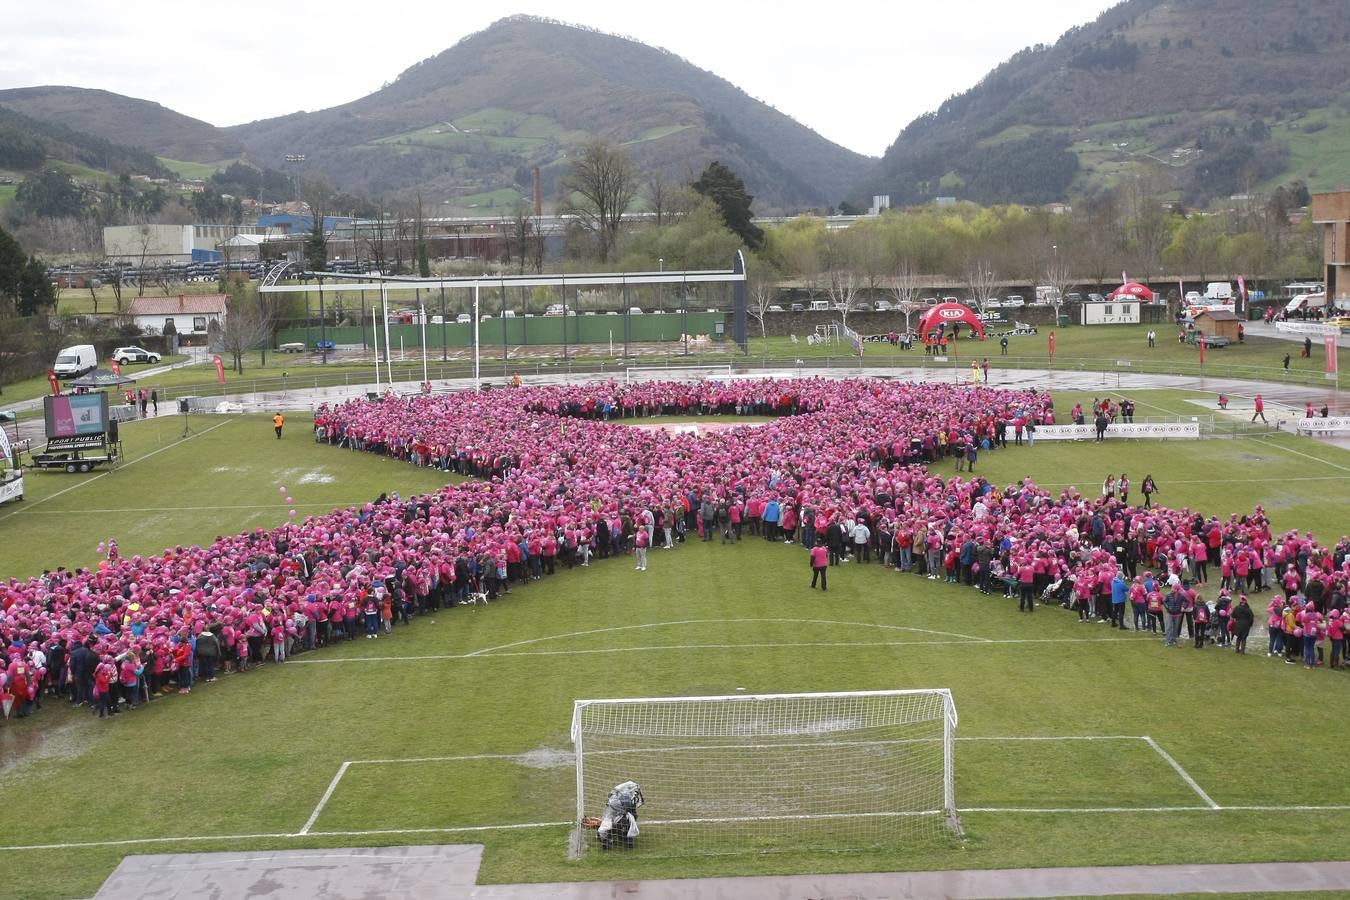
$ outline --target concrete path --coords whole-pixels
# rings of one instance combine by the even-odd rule
[[[411,900],[470,896],[482,857],[483,845],[437,845],[372,848],[354,848],[224,853],[145,855],[126,857],[95,896],[95,900],[170,900],[174,898],[200,898],[206,900],[267,897],[276,900],[299,898]]]
[[[331,900],[367,898],[470,898],[474,900],[612,900],[619,897],[653,900],[712,898],[719,900],[861,900],[1013,898],[1210,893],[1350,891],[1350,862],[1275,863],[1056,868],[668,879],[639,881],[474,885],[483,850],[482,845],[435,845],[399,847],[130,856],[124,859],[97,894],[94,900],[151,900],[266,897],[275,900],[322,897]]]

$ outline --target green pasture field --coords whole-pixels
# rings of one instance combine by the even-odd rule
[[[1350,792],[1338,763],[1348,682],[1344,674],[1276,664],[1259,650],[1240,658],[1219,649],[1164,648],[1156,637],[1081,625],[1058,607],[1020,615],[1010,601],[855,562],[830,569],[831,591],[811,593],[803,550],[751,538],[734,547],[697,543],[651,552],[650,571],[640,574],[623,558],[520,586],[490,606],[444,610],[373,642],[355,641],[175,695],[107,722],[51,705],[32,719],[0,725],[0,808],[24,811],[1,850],[22,879],[0,881],[0,895],[36,898],[90,896],[125,854],[481,841],[487,847],[480,880],[498,882],[984,867],[1323,859],[1344,856],[1326,837],[1350,829]],[[951,687],[961,722],[955,753],[965,842],[862,852],[825,851],[656,859],[637,853],[567,859],[567,841],[575,800],[568,729],[574,698],[879,689]],[[383,490],[426,491],[445,481],[441,473],[314,443],[299,415],[276,442],[265,417],[194,417],[186,440],[176,417],[125,425],[128,462],[107,475],[31,474],[27,501],[0,509],[5,576],[34,574],[44,566],[92,564],[97,542],[113,535],[128,554],[286,521],[283,482],[303,514],[364,501]],[[1268,440],[1039,444],[981,455],[978,471],[1001,482],[1029,474],[1048,483],[1093,482],[1128,465],[1136,485],[1149,465],[1168,503],[1227,514],[1264,503],[1279,527],[1311,528],[1325,539],[1342,530],[1350,491],[1350,454],[1294,437]],[[1138,398],[1166,409],[1189,402],[1181,392],[1141,392]],[[1271,778],[1280,760],[1297,777]],[[658,819],[661,798],[649,796],[647,813]]]
[[[184,161],[163,157],[157,157],[158,161],[170,170],[179,176],[185,178],[206,179],[224,169],[228,163],[205,163],[190,161]]]

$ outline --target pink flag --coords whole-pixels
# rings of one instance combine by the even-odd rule
[[[1337,343],[1337,335],[1333,334],[1324,335],[1326,365],[1325,370],[1327,374],[1338,374]]]

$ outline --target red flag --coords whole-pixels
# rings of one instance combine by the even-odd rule
[[[53,371],[49,370],[47,374],[50,388],[53,395],[60,395],[61,391],[59,380]]]
[[[1048,356],[1052,359],[1055,354],[1056,340],[1055,332],[1052,330],[1049,335],[1048,340]]]
[[[120,377],[122,373],[121,368],[121,364],[115,359],[110,361],[111,370]]]
[[[1337,335],[1333,334],[1324,334],[1326,364],[1325,373],[1333,375],[1338,373],[1337,344]]]
[[[225,377],[223,363],[221,356],[217,354],[212,356],[212,359],[216,370],[218,381],[221,385],[225,384]]]

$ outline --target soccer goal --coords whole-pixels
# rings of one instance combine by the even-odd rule
[[[578,854],[597,843],[582,821],[604,812],[610,791],[626,782],[637,782],[645,802],[638,813],[639,835],[632,847],[644,855],[766,852],[803,849],[844,850],[902,846],[954,838],[960,834],[953,789],[953,741],[958,718],[949,689],[832,693],[577,700],[570,733],[575,747],[577,800],[572,852]]]
[[[730,379],[733,373],[733,368],[731,364],[711,365],[671,366],[666,367],[644,366],[627,367],[625,377],[627,383],[657,380],[684,381],[725,380]]]

